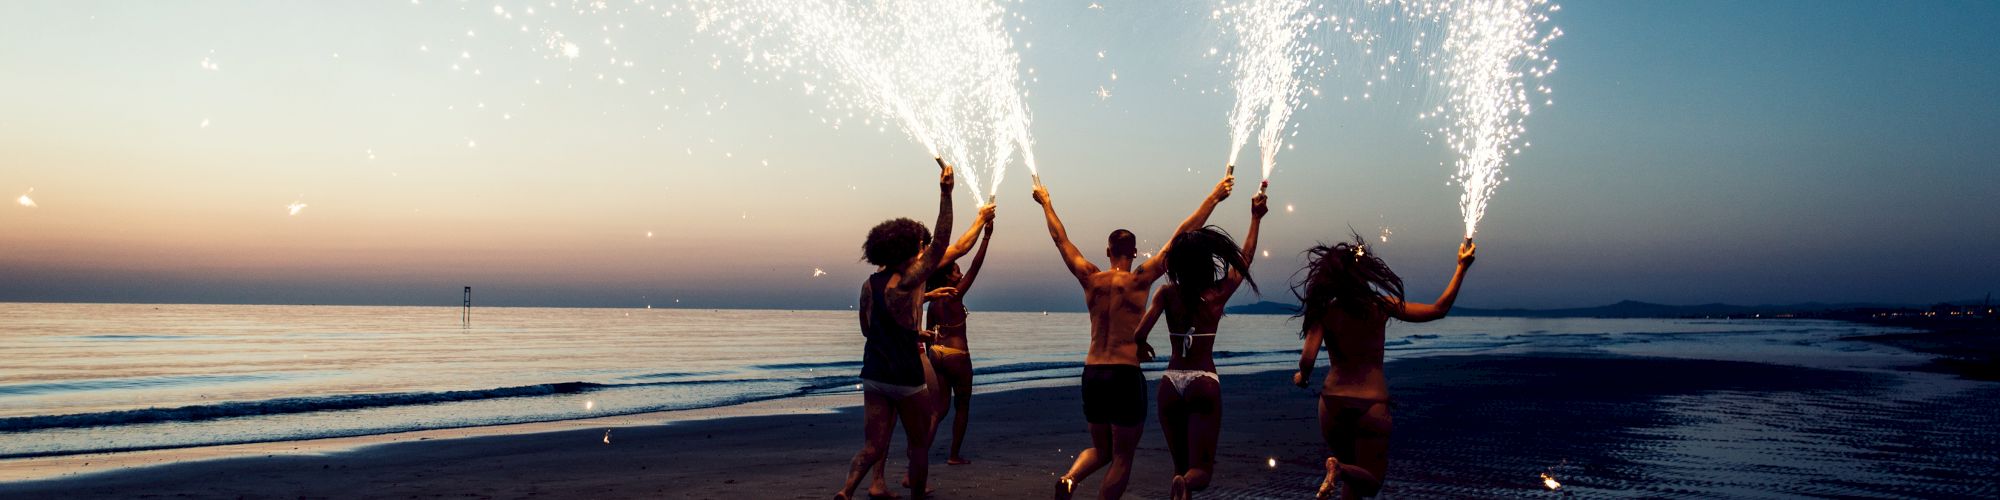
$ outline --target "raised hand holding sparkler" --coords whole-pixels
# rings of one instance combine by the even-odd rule
[[[949,193],[955,185],[955,177],[953,168],[940,157],[934,157],[934,160],[941,169],[940,176],[940,186],[942,191]]]

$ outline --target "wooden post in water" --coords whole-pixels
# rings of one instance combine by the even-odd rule
[[[461,313],[462,327],[466,328],[470,328],[470,320],[472,308],[472,287],[466,286],[463,290],[463,305]]]

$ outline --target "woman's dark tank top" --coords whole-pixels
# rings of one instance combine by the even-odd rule
[[[903,326],[893,318],[891,310],[887,305],[885,290],[891,272],[883,271],[870,276],[872,303],[869,313],[870,320],[862,332],[866,338],[861,374],[861,378],[887,384],[906,386],[921,386],[925,384],[918,332]]]

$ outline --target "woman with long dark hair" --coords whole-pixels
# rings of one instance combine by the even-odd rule
[[[1176,235],[1164,256],[1170,282],[1158,290],[1137,332],[1143,355],[1150,358],[1153,349],[1143,341],[1160,317],[1166,317],[1173,352],[1157,390],[1157,415],[1175,463],[1175,474],[1169,495],[1177,500],[1191,497],[1191,492],[1206,489],[1212,477],[1221,416],[1220,385],[1212,355],[1219,325],[1227,301],[1242,283],[1248,282],[1255,291],[1256,285],[1248,270],[1255,253],[1261,218],[1268,212],[1267,197],[1261,190],[1252,200],[1250,227],[1241,248],[1224,232],[1212,225]]]
[[[1306,388],[1322,345],[1329,351],[1331,366],[1317,400],[1321,433],[1333,456],[1326,460],[1326,475],[1318,491],[1318,498],[1329,499],[1338,484],[1345,482],[1341,497],[1348,499],[1375,496],[1380,490],[1386,474],[1388,445],[1392,424],[1388,403],[1390,399],[1383,367],[1386,322],[1392,318],[1410,322],[1427,322],[1445,317],[1453,305],[1466,272],[1474,260],[1476,247],[1469,237],[1459,247],[1457,268],[1441,297],[1433,304],[1406,302],[1404,283],[1355,233],[1353,241],[1310,248],[1304,278],[1293,286],[1301,305],[1303,349],[1294,384]]]

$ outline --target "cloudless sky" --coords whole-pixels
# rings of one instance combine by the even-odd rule
[[[936,170],[922,147],[880,122],[823,125],[824,101],[737,63],[742,51],[694,32],[692,20],[614,0],[604,13],[537,2],[4,2],[0,15],[0,195],[36,201],[0,207],[0,300],[454,305],[467,284],[491,305],[847,308],[869,268],[858,260],[865,230],[886,217],[934,220]],[[1552,44],[1554,105],[1539,108],[1479,231],[1480,255],[1459,304],[1476,307],[1568,307],[1630,299],[1669,303],[1928,302],[1981,296],[2000,280],[1995,137],[2000,137],[2000,5],[1989,2],[1567,2],[1551,17],[1565,34]],[[1208,49],[1229,46],[1209,19],[1210,2],[1011,2],[1042,175],[1079,248],[1102,265],[1104,234],[1127,227],[1154,249],[1217,179],[1229,144],[1223,116],[1233,100]],[[1435,123],[1414,117],[1434,97],[1417,90],[1361,98],[1351,81],[1330,79],[1294,118],[1301,132],[1280,157],[1256,272],[1266,299],[1292,300],[1285,288],[1307,246],[1361,232],[1425,299],[1442,289],[1461,229],[1444,146],[1426,140]],[[997,240],[970,305],[975,309],[1077,310],[1082,297],[1055,254],[1018,162],[1000,191]],[[1250,167],[1211,221],[1241,237],[1257,175]],[[494,5],[576,35],[579,58],[553,57],[527,22],[494,15]],[[959,229],[970,223],[972,197],[958,192]]]

